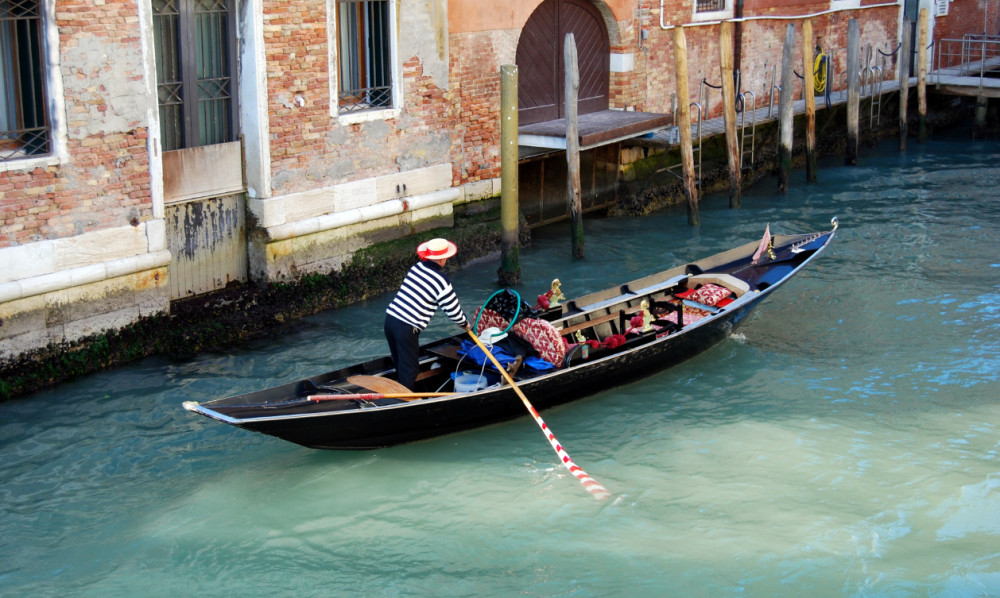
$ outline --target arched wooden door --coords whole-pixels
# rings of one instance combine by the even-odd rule
[[[518,66],[519,126],[565,117],[564,100],[565,71],[563,52],[565,34],[573,33],[576,40],[580,81],[578,97],[578,114],[607,110],[609,103],[609,39],[602,15],[589,0],[545,0],[529,17],[520,36],[515,61]]]

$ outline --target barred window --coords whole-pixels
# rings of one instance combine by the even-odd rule
[[[47,110],[43,32],[40,0],[0,0],[0,161],[51,153],[51,135]]]
[[[696,0],[696,12],[700,13],[705,12],[713,12],[726,10],[726,0]]]
[[[390,0],[337,0],[338,94],[339,111],[343,113],[373,109],[392,108],[391,54],[390,47]]]
[[[238,133],[238,110],[236,78],[235,0],[152,0],[158,99],[162,148],[166,151],[236,141]]]

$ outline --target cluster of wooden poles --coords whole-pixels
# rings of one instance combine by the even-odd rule
[[[502,65],[501,70],[501,265],[498,271],[500,283],[509,286],[520,281],[517,238],[518,218],[518,132],[517,65]],[[576,45],[573,34],[568,33],[564,43],[566,127],[567,189],[573,257],[584,258],[577,116],[577,96],[579,85]],[[732,22],[724,21],[719,26],[719,39],[723,113],[730,184],[729,206],[740,208],[742,183],[741,160],[737,129]],[[795,71],[794,58],[796,35],[795,23],[788,23],[784,40],[780,89],[778,166],[778,193],[786,193],[791,175],[794,128],[794,101]],[[855,75],[847,77],[847,132],[846,165],[856,165],[858,152],[861,80],[860,75],[860,29],[857,19],[849,19],[847,36],[847,73]],[[813,49],[814,45],[811,19],[804,18],[802,24],[802,59],[806,128],[806,175],[809,183],[817,180]],[[674,121],[679,130],[682,169],[689,224],[699,225],[697,184],[694,164],[690,103],[679,101]],[[911,29],[908,17],[903,19],[899,65],[899,147],[904,151],[908,134],[909,57],[912,51]],[[919,141],[926,140],[927,89],[928,9],[919,10],[917,70]],[[677,98],[689,98],[686,34],[682,26],[673,31]]]

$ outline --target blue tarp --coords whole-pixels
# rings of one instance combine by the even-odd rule
[[[472,341],[467,340],[462,342],[457,354],[462,355],[481,366],[490,361],[481,348]],[[552,364],[538,357],[530,356],[523,359],[523,365],[528,367],[537,371],[543,371],[555,368]],[[492,345],[491,352],[493,355],[502,366],[506,368],[510,364],[514,362],[516,358],[508,353],[498,345]]]

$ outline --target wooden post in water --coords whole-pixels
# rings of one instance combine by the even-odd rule
[[[679,130],[683,179],[687,205],[688,221],[690,225],[696,226],[700,225],[700,219],[698,211],[698,193],[694,168],[691,128],[689,85],[688,79],[686,35],[682,26],[678,26],[674,30],[675,71],[677,95],[677,108],[675,118],[675,123]]]
[[[973,132],[973,138],[980,138],[984,136],[986,129],[988,110],[988,98],[985,94],[977,96],[975,112],[975,116]]]
[[[739,208],[741,201],[741,160],[736,123],[733,54],[732,37],[733,23],[724,20],[720,25],[719,33],[720,62],[722,81],[723,110],[730,183],[729,208]]]
[[[512,286],[520,282],[521,274],[519,263],[518,232],[519,209],[518,182],[518,67],[514,65],[501,65],[501,121],[500,125],[501,141],[501,263],[498,272],[499,283],[503,286]]]
[[[847,142],[845,165],[857,165],[859,126],[860,96],[860,31],[857,19],[850,19],[848,25],[847,50]]]
[[[572,253],[575,258],[584,258],[584,237],[582,217],[578,122],[578,101],[579,79],[577,50],[573,33],[567,33],[564,39],[566,136],[567,184],[571,231]]]
[[[919,13],[918,27],[919,31],[918,36],[918,136],[918,143],[926,143],[927,135],[926,119],[927,107],[926,86],[927,64],[928,28],[928,9],[922,8]]]
[[[813,33],[811,20],[805,19],[802,26],[803,32],[802,51],[804,80],[803,84],[805,104],[806,124],[806,176],[808,182],[816,182],[817,178],[816,141],[816,127],[813,52]]]
[[[908,132],[907,116],[908,112],[909,81],[910,77],[910,59],[912,52],[912,39],[910,22],[908,17],[904,17],[902,28],[902,40],[899,57],[899,86],[900,98],[899,121],[899,151],[905,151]]]
[[[780,123],[778,161],[778,192],[782,193],[787,192],[791,174],[792,164],[792,152],[794,132],[794,113],[793,109],[795,80],[793,59],[795,42],[795,26],[791,23],[787,25],[783,49],[779,119]]]

